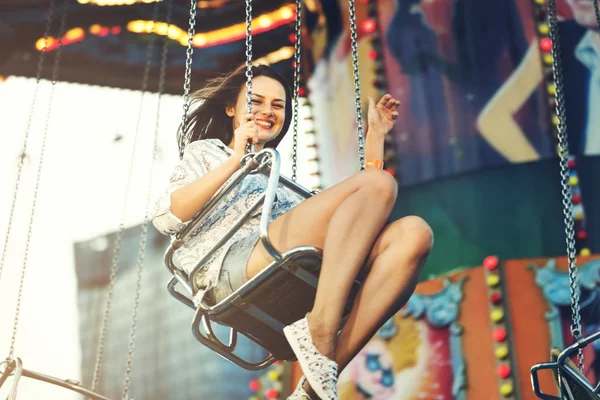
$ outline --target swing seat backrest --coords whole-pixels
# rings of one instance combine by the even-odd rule
[[[196,310],[192,326],[193,333],[199,341],[225,358],[244,368],[254,370],[264,368],[277,360],[294,361],[295,357],[283,334],[284,327],[304,317],[313,307],[322,259],[322,250],[311,246],[300,246],[283,253],[276,250],[270,242],[267,229],[278,183],[283,185],[306,198],[310,197],[313,193],[284,177],[279,177],[279,155],[274,149],[266,149],[248,159],[239,171],[240,175],[235,177],[215,195],[214,201],[210,202],[176,239],[167,250],[165,261],[173,276],[168,286],[169,292],[176,298]],[[174,250],[201,221],[208,216],[217,203],[246,175],[252,171],[257,171],[270,177],[266,191],[257,201],[257,207],[262,206],[261,240],[275,260],[262,271],[217,304],[212,304],[205,296],[196,308],[191,298],[175,289],[178,283],[182,284],[192,296],[196,295],[192,288],[194,270],[189,276],[173,264],[172,258]],[[242,358],[234,353],[238,334],[242,334],[264,348],[271,355],[259,362],[253,362]],[[202,264],[218,247],[226,242],[245,221],[249,219],[256,208],[246,213],[198,264]],[[231,328],[230,344],[225,344],[215,336],[210,323],[217,323]],[[358,277],[353,286],[344,311],[344,320],[348,315],[355,297],[362,283]],[[266,154],[269,161],[263,161]]]

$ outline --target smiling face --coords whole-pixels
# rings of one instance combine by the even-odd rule
[[[588,28],[594,29],[598,29],[598,24],[596,19],[593,0],[566,0],[567,5],[570,7],[573,14],[573,18],[581,25]]]
[[[282,84],[278,81],[272,78],[265,76],[259,76],[252,79],[252,112],[259,132],[258,137],[261,148],[266,143],[276,138],[281,132],[285,119],[286,92]],[[233,118],[233,131],[244,123],[244,117],[247,113],[246,102],[246,87],[244,84],[239,93],[235,107],[226,107],[226,113]]]

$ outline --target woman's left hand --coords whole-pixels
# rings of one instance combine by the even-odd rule
[[[398,109],[400,102],[392,97],[390,94],[386,94],[375,104],[371,96],[368,97],[369,102],[368,109],[368,132],[373,133],[377,133],[381,135],[386,135],[392,128],[398,116]]]

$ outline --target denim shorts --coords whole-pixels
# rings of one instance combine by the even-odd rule
[[[255,246],[259,239],[259,235],[251,235],[232,244],[225,255],[221,269],[219,279],[215,286],[206,292],[207,299],[211,304],[216,304],[232,293],[248,281],[246,269],[249,258]]]

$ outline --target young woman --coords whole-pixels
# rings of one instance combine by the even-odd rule
[[[365,150],[368,168],[306,200],[284,187],[279,187],[268,233],[274,246],[282,252],[305,244],[323,249],[323,260],[315,302],[311,312],[304,318],[285,328],[284,333],[298,359],[304,375],[291,399],[300,399],[315,394],[324,399],[337,399],[336,383],[338,374],[364,346],[384,322],[397,312],[413,292],[419,273],[432,246],[432,231],[422,219],[412,216],[386,224],[397,195],[396,180],[382,168],[384,137],[391,129],[397,116],[398,101],[385,94],[376,105],[369,97],[368,127]],[[239,167],[248,141],[253,142],[256,151],[277,145],[289,127],[292,116],[291,92],[285,80],[267,65],[253,67],[252,114],[248,116],[246,107],[245,68],[241,67],[230,74],[216,79],[194,94],[193,99],[199,103],[178,135],[182,160],[173,172],[167,192],[159,201],[153,224],[164,234],[177,234]],[[195,278],[196,302],[206,295],[207,301],[218,302],[257,274],[273,260],[259,240],[260,210],[223,246],[205,264]],[[225,199],[227,206],[215,213],[177,253],[176,262],[189,273],[199,259],[243,212],[247,210],[266,186],[264,175],[248,175]],[[351,285],[362,267],[368,273],[347,321],[340,331],[342,313]]]

